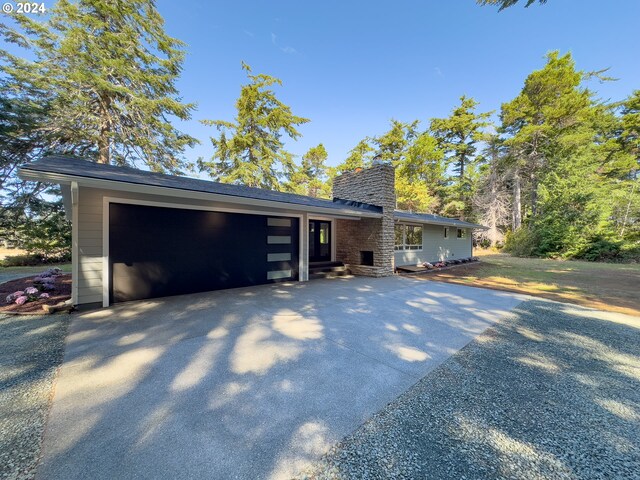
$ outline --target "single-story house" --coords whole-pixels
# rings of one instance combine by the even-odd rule
[[[329,200],[95,163],[78,158],[54,156],[21,167],[19,174],[22,179],[55,183],[61,186],[66,212],[72,223],[72,300],[75,305],[108,306],[118,302],[284,281],[306,281],[315,267],[341,262],[355,275],[380,276],[393,275],[396,266],[472,256],[472,230],[480,225],[433,215],[396,211],[394,168],[385,164],[340,175],[333,181],[333,199]]]

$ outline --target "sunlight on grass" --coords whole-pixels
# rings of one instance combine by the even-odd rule
[[[557,285],[549,284],[526,284],[527,287],[537,289],[535,290],[543,291],[547,291],[549,292],[554,291],[558,291],[559,289]]]
[[[516,280],[511,278],[494,276],[490,276],[482,280],[492,282],[500,284],[509,285],[517,285],[519,284]]]
[[[612,264],[577,261],[566,261],[550,259],[518,258],[500,253],[476,253],[481,259],[480,263],[463,266],[443,272],[436,272],[424,277],[434,280],[522,293],[604,310],[640,316],[640,297],[637,292],[640,284],[640,265],[630,264]]]

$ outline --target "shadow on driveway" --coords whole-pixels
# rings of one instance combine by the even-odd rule
[[[529,300],[517,307],[511,316],[487,331],[436,369],[347,438],[308,474],[316,479],[357,478],[444,478],[488,479],[503,478],[526,479],[637,479],[640,469],[640,318],[591,310],[571,305]]]
[[[289,478],[321,457],[336,442],[519,304],[523,297],[507,293],[392,277],[380,279],[352,278],[266,286],[214,292],[126,304],[76,316],[70,327],[64,362],[45,439],[44,456],[38,475],[41,479],[130,478]]]

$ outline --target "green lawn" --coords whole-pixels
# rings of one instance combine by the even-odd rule
[[[15,267],[0,267],[0,275],[7,275],[20,274],[24,273],[25,275],[36,274],[43,272],[50,268],[59,267],[64,273],[71,273],[71,263],[67,263],[63,264],[56,264],[35,266],[31,266],[23,267],[25,266]]]
[[[507,254],[479,253],[481,262],[435,273],[424,278],[455,283],[519,292],[565,302],[573,303],[609,311],[615,311],[640,316],[640,264],[618,264],[511,257]]]

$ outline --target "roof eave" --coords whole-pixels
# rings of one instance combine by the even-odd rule
[[[455,227],[477,229],[483,230],[487,230],[490,228],[485,226],[477,224],[466,223],[462,224],[454,222],[441,221],[435,220],[429,220],[413,218],[401,217],[395,217],[396,222],[397,221],[411,222],[414,223],[431,225],[446,226],[450,226]]]
[[[232,203],[240,205],[265,207],[286,210],[295,210],[303,212],[323,214],[334,217],[357,218],[382,218],[382,213],[366,211],[358,212],[349,209],[335,208],[328,208],[292,203],[213,193],[169,187],[150,185],[139,183],[99,179],[77,175],[71,175],[47,172],[30,168],[26,166],[19,169],[18,174],[19,178],[30,181],[41,181],[68,185],[75,180],[80,186],[101,188],[109,190],[151,194],[228,203]]]

